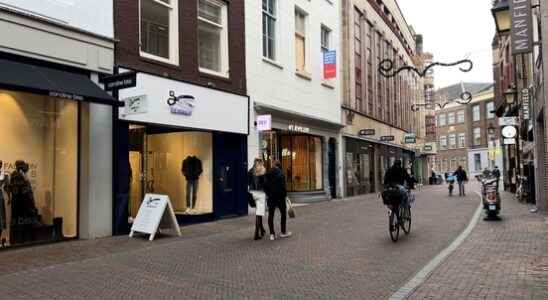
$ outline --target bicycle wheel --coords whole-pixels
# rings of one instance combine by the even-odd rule
[[[395,214],[393,211],[391,211],[389,217],[389,230],[390,236],[393,242],[397,242],[399,235],[399,226],[396,215]]]
[[[411,210],[409,206],[404,209],[402,209],[403,212],[401,217],[402,223],[402,228],[406,236],[407,235],[410,233],[411,225]]]

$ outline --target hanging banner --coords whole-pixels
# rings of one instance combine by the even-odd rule
[[[326,51],[323,53],[324,71],[324,79],[328,79],[335,78],[336,76],[336,51],[332,50],[333,51]]]
[[[525,120],[529,120],[530,118],[530,96],[529,89],[523,89],[522,92],[522,103],[523,119]]]
[[[531,0],[510,0],[509,2],[511,19],[511,34],[512,54],[518,54],[531,53],[533,48],[533,37],[532,14]]]

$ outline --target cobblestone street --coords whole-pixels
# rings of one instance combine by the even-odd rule
[[[118,299],[122,298],[145,299],[185,298],[190,299],[232,299],[236,298],[271,299],[386,299],[452,241],[466,227],[478,205],[477,196],[470,192],[468,198],[448,197],[444,186],[426,188],[418,194],[413,210],[414,215],[412,233],[394,244],[388,236],[386,210],[377,194],[352,199],[315,204],[297,208],[298,218],[289,221],[289,227],[295,235],[289,239],[252,241],[252,218],[241,218],[183,227],[183,237],[179,238],[165,236],[153,242],[142,239],[130,239],[125,236],[88,241],[76,241],[2,252],[0,257],[3,273],[0,294],[9,299],[68,299]]]

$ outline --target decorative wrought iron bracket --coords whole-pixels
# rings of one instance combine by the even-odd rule
[[[457,103],[461,105],[465,105],[471,102],[473,98],[472,94],[467,91],[463,91],[465,92],[462,92],[459,99],[457,99],[446,101],[442,103],[424,103],[412,104],[411,106],[411,110],[415,112],[419,111],[423,106],[426,109],[434,110],[437,105],[440,109],[444,108],[448,105],[452,103]]]
[[[458,68],[462,72],[470,72],[473,68],[473,63],[470,59],[466,59],[451,63],[446,63],[436,62],[432,63],[424,68],[423,70],[419,70],[412,66],[406,65],[394,71],[394,62],[389,59],[385,59],[380,62],[378,68],[379,72],[383,77],[390,78],[395,76],[401,72],[406,71],[413,72],[417,74],[421,78],[426,76],[430,70],[437,66],[448,67],[456,66],[461,65],[465,65]]]

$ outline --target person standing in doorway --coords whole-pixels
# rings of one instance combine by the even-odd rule
[[[468,180],[466,171],[461,167],[463,166],[459,166],[455,172],[454,174],[457,178],[458,185],[459,187],[459,196],[465,196],[465,189],[464,185]]]
[[[249,170],[248,175],[248,180],[249,192],[251,193],[256,204],[256,208],[255,212],[256,216],[255,233],[254,239],[257,240],[261,239],[266,233],[264,228],[262,219],[266,212],[266,195],[264,191],[265,176],[266,170],[263,162],[261,158],[256,158],[254,161],[253,167]]]
[[[270,240],[275,240],[274,217],[276,209],[279,209],[281,216],[281,232],[280,237],[284,238],[289,237],[293,234],[286,230],[287,211],[286,200],[287,194],[285,177],[281,168],[281,161],[274,161],[271,169],[266,172],[265,177],[265,185],[264,187],[267,198],[267,202],[269,211],[268,219],[268,223],[270,234]]]

